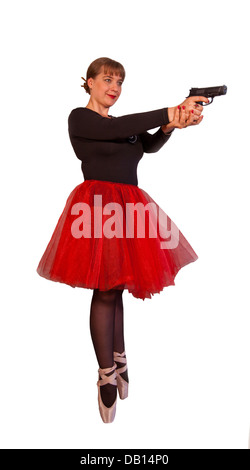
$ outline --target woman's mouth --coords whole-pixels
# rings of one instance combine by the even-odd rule
[[[109,94],[107,95],[113,99],[117,98],[116,97],[115,95],[111,95]]]

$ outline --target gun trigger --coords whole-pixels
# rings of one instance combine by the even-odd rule
[[[211,97],[211,101],[208,103],[203,103],[203,107],[204,106],[210,105],[213,101],[213,97]]]

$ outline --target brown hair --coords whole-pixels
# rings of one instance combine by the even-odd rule
[[[121,76],[123,81],[124,81],[125,77],[125,70],[122,64],[118,62],[106,57],[102,57],[97,59],[90,64],[87,71],[87,75],[86,80],[82,77],[81,78],[86,82],[80,87],[84,87],[86,93],[90,94],[90,89],[87,82],[89,78],[93,78],[94,79],[100,72],[101,67],[104,66],[104,73],[106,74],[110,73],[110,75],[116,74]]]

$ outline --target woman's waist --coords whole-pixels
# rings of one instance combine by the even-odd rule
[[[134,186],[138,187],[138,183],[136,181],[136,183],[132,181],[127,181],[114,179],[105,179],[97,178],[91,177],[93,178],[88,177],[86,178],[85,176],[84,181],[97,182],[105,183],[110,184],[127,185]]]

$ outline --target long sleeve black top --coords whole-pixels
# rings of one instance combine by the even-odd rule
[[[137,166],[144,152],[149,153],[156,152],[166,143],[170,136],[164,134],[161,127],[153,135],[146,131],[169,123],[168,112],[168,108],[164,108],[147,112],[137,113],[116,117],[112,116],[108,117],[104,117],[98,113],[88,108],[79,107],[72,110],[68,118],[68,128],[70,140],[77,158],[82,161],[81,167],[83,174],[85,180],[93,179],[131,184],[138,186],[137,170]]]

